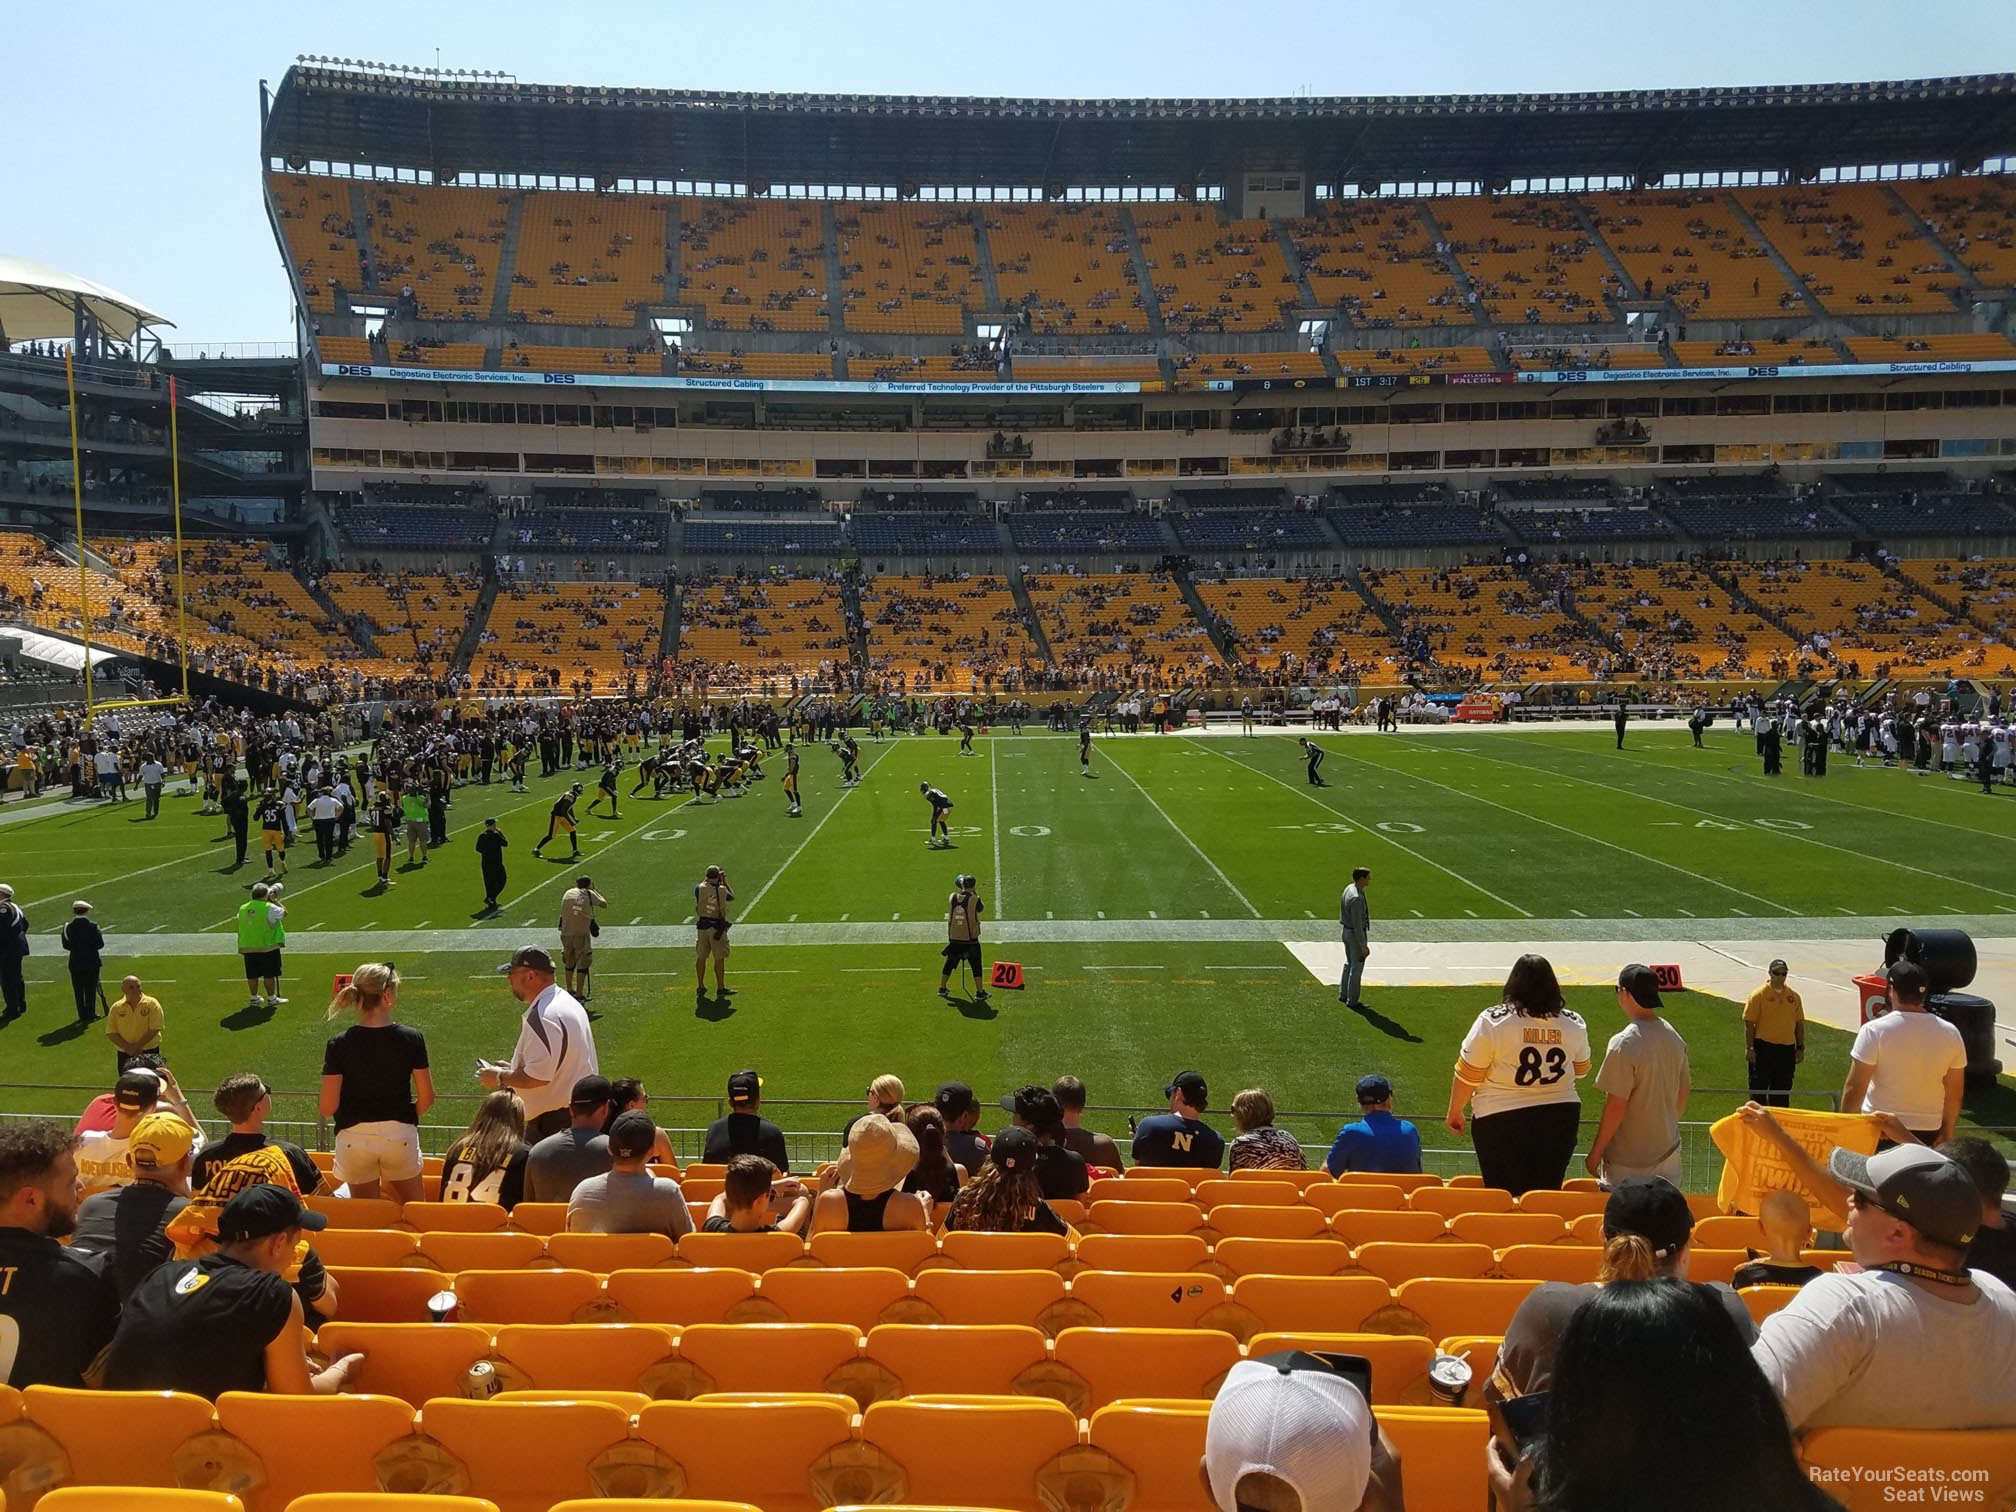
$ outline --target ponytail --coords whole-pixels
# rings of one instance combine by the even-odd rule
[[[384,997],[399,985],[399,974],[390,963],[371,962],[359,965],[342,988],[337,991],[327,1010],[327,1016],[333,1020],[347,1012],[364,1012],[378,1007]]]
[[[1599,1285],[1617,1281],[1643,1281],[1652,1279],[1659,1273],[1657,1256],[1650,1242],[1643,1236],[1632,1233],[1607,1235],[1596,1278]]]

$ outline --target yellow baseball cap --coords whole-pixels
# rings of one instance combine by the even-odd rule
[[[156,1112],[142,1117],[135,1125],[129,1141],[128,1154],[130,1163],[137,1169],[155,1170],[171,1168],[188,1156],[193,1148],[195,1135],[189,1125],[173,1114]]]

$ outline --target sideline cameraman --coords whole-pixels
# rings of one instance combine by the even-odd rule
[[[956,880],[956,889],[948,898],[947,917],[948,942],[943,951],[944,964],[938,996],[950,999],[949,983],[952,973],[962,962],[970,967],[973,981],[972,997],[977,1001],[987,999],[980,944],[981,918],[985,905],[977,893],[977,880],[972,874],[960,874]]]
[[[706,996],[706,974],[708,962],[712,960],[717,997],[726,995],[725,966],[729,949],[728,932],[731,926],[726,916],[726,906],[735,896],[722,868],[716,865],[707,867],[704,880],[694,886],[696,934],[696,992],[703,1000]]]

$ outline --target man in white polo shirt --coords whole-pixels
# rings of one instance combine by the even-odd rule
[[[554,961],[545,949],[529,945],[516,951],[505,969],[513,997],[527,1006],[518,1041],[509,1064],[479,1063],[478,1080],[486,1088],[508,1087],[518,1092],[526,1107],[528,1140],[535,1141],[569,1127],[571,1091],[578,1080],[599,1070],[597,1053],[586,1011],[573,995],[556,985]]]
[[[1890,1012],[1863,1025],[1854,1040],[1841,1103],[1843,1111],[1892,1114],[1924,1143],[1936,1145],[1953,1136],[1961,1104],[1966,1060],[1965,1045],[1957,1029],[1928,1011],[1929,979],[1922,965],[1899,959],[1889,970]]]

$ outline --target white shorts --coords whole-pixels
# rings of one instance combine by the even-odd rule
[[[413,1180],[422,1174],[423,1162],[416,1127],[401,1122],[381,1121],[354,1125],[336,1134],[333,1155],[334,1176],[341,1183],[364,1183]]]

